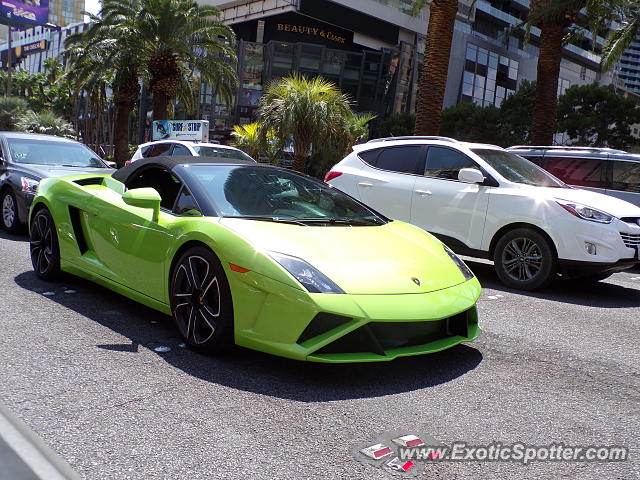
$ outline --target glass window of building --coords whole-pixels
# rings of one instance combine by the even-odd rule
[[[460,102],[473,102],[481,106],[493,105],[499,107],[504,99],[516,91],[519,66],[519,62],[475,45],[468,43],[466,48],[465,63],[460,92]]]

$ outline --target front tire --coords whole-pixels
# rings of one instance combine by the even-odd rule
[[[220,261],[210,250],[204,247],[191,247],[179,259],[172,274],[170,294],[172,311],[175,324],[187,344],[195,350],[210,353],[219,353],[229,350],[234,342],[234,328],[232,299],[228,282]]]
[[[47,208],[42,208],[34,214],[31,222],[30,235],[30,254],[33,267],[35,272],[39,278],[46,280],[53,280],[59,276],[60,272],[60,256],[58,238],[55,224],[51,215]]]
[[[1,213],[0,220],[4,229],[11,233],[15,233],[20,229],[20,224],[18,216],[18,212],[16,196],[10,188],[7,188],[3,193],[0,199],[0,205]]]
[[[556,277],[557,269],[557,262],[555,253],[548,240],[541,234],[533,230],[525,228],[519,228],[508,232],[502,236],[496,245],[494,256],[494,267],[499,278],[505,285],[517,289],[530,291],[538,289],[548,284]]]

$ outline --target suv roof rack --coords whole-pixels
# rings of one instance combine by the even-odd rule
[[[399,136],[395,137],[378,138],[370,140],[366,143],[373,143],[389,141],[404,140],[434,140],[447,141],[453,143],[459,143],[459,141],[455,139],[449,137],[437,136]]]
[[[577,146],[564,146],[560,145],[548,146],[537,146],[519,145],[508,147],[508,150],[570,150],[591,151],[595,152],[616,153],[627,153],[626,151],[622,150],[605,147],[593,147],[587,146],[583,147]]]

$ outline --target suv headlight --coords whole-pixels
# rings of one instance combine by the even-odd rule
[[[457,266],[464,277],[466,281],[474,278],[474,274],[469,268],[450,248],[443,244],[443,247],[445,251]]]
[[[269,255],[286,270],[311,293],[323,293],[344,294],[343,290],[321,272],[304,260],[297,257],[275,252],[269,252]]]
[[[598,223],[608,224],[612,222],[614,217],[613,216],[599,210],[586,206],[582,204],[565,200],[557,199],[555,200],[560,206],[573,215],[584,220],[591,221]]]
[[[28,177],[21,177],[21,187],[23,192],[33,193],[35,194],[39,184],[39,181]]]

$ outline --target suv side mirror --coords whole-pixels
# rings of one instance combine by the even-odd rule
[[[464,168],[459,171],[458,176],[458,180],[462,181],[462,182],[479,184],[484,182],[485,178],[481,171],[477,169],[473,168]]]
[[[123,201],[127,204],[135,207],[153,209],[153,221],[158,222],[161,198],[160,194],[154,188],[137,188],[126,191],[122,196]]]

